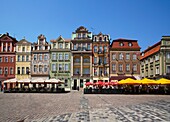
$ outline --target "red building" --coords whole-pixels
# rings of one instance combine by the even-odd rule
[[[128,78],[139,79],[140,79],[140,48],[138,44],[137,40],[121,39],[116,39],[115,41],[114,39],[110,47],[110,80],[117,81]]]
[[[1,82],[8,79],[15,78],[15,45],[17,42],[18,41],[14,38],[8,35],[10,34],[7,33],[5,34],[0,35],[0,82]]]

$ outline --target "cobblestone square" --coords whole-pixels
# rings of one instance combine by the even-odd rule
[[[30,93],[26,94],[26,93],[13,93],[8,94],[0,93],[0,122],[4,122],[9,121],[13,122],[17,121],[32,122],[48,122],[52,121],[57,122],[104,122],[102,121],[109,122],[128,122],[147,121],[152,122],[150,121],[159,122],[161,121],[166,122],[170,121],[170,95],[130,95],[112,94],[108,95],[96,94],[84,94],[80,91],[71,91],[70,93],[54,94],[45,94],[33,93],[35,94]]]

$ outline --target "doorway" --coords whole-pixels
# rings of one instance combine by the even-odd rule
[[[84,83],[83,85],[83,79],[80,79],[80,88],[83,88]]]
[[[78,80],[74,79],[74,83],[73,90],[76,90],[77,88],[77,81]]]

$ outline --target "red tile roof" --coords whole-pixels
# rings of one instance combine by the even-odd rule
[[[124,49],[136,49],[140,50],[140,46],[138,45],[137,40],[133,40],[120,38],[119,39],[113,40],[111,46],[112,49],[121,49],[119,50]],[[123,46],[120,46],[121,41],[123,44]],[[129,43],[132,43],[132,46],[129,46]]]
[[[141,53],[140,60],[142,60],[146,58],[155,53],[160,51],[161,43],[161,41],[159,41],[159,42],[148,48]],[[143,52],[144,54],[142,57]]]

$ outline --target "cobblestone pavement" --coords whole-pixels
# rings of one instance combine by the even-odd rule
[[[170,95],[118,95],[120,94],[114,95],[98,95],[100,94],[92,95],[85,95],[81,92],[75,91],[70,92],[72,93],[62,94],[6,94],[0,93],[0,122],[9,121],[13,122],[15,121],[38,122],[89,122],[87,121],[94,122],[136,122],[140,121],[145,122],[170,122]]]

